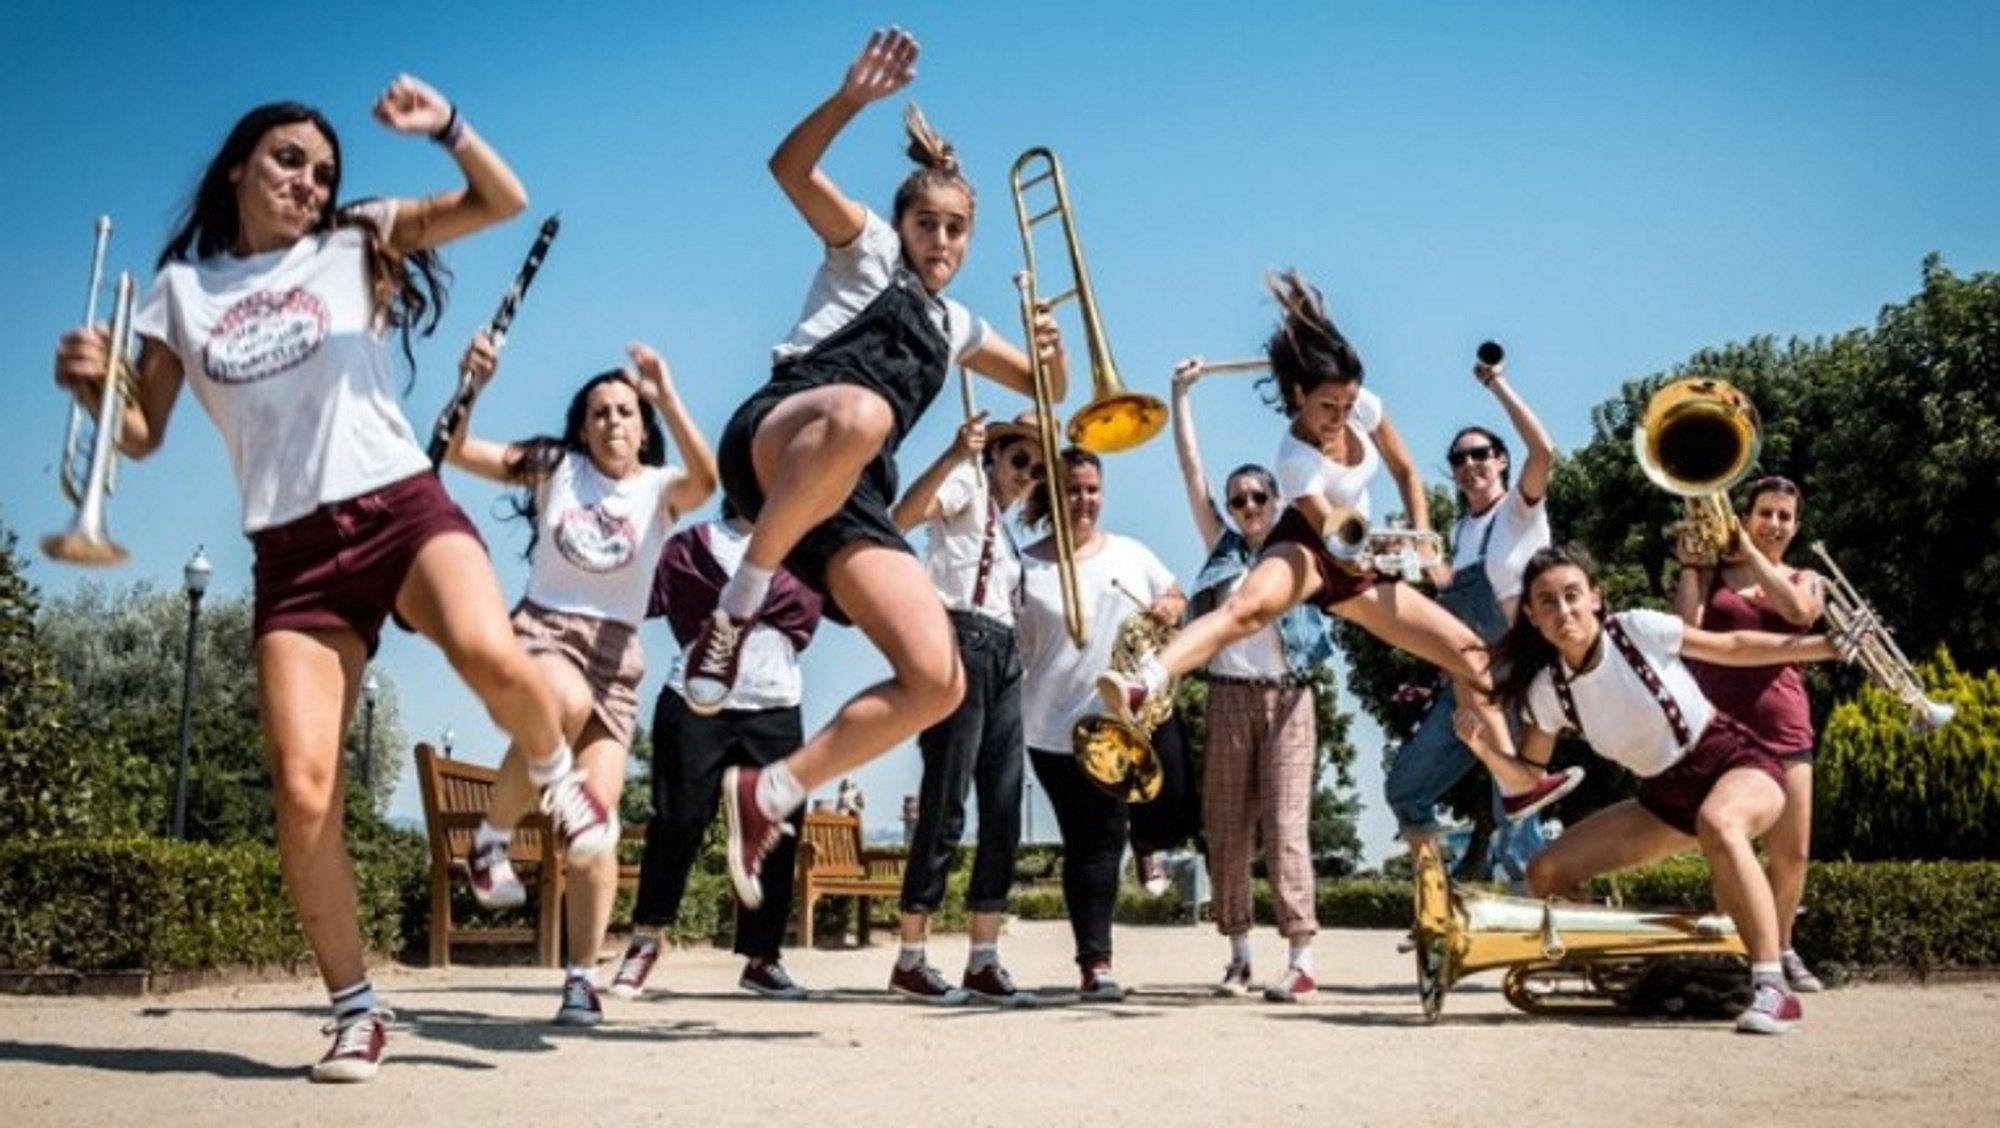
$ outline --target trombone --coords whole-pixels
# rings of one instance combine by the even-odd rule
[[[105,525],[106,500],[114,486],[118,436],[122,428],[130,370],[128,349],[135,296],[133,279],[127,271],[118,276],[104,385],[95,419],[87,430],[84,425],[89,413],[72,397],[58,475],[61,492],[76,507],[72,523],[65,532],[45,536],[40,543],[45,554],[58,561],[81,565],[114,565],[128,558],[128,550],[111,540]],[[112,226],[108,215],[97,218],[84,325],[95,327],[105,254]]]
[[[1871,680],[1911,712],[1911,729],[1921,736],[1935,731],[1952,721],[1956,711],[1953,706],[1931,700],[1924,693],[1913,667],[1873,608],[1862,599],[1820,541],[1815,541],[1809,546],[1826,566],[1829,577],[1825,594],[1825,614],[1841,649],[1860,665]]]

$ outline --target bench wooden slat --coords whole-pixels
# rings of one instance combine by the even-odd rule
[[[815,904],[823,896],[851,896],[856,898],[857,939],[862,946],[869,942],[872,899],[901,897],[903,861],[892,853],[869,850],[863,846],[860,816],[813,810],[804,817],[797,857],[797,883],[799,900],[799,939],[804,946],[813,943]]]

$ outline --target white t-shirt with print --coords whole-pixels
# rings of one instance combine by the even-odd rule
[[[812,280],[798,323],[786,340],[773,348],[773,363],[796,359],[850,323],[891,285],[904,262],[900,239],[893,228],[873,211],[866,209],[863,230],[845,246],[827,246],[824,260]],[[978,351],[992,333],[989,325],[952,298],[932,294],[926,305],[933,324],[949,342],[951,357],[960,362]]]
[[[632,475],[616,480],[604,476],[584,452],[570,451],[537,490],[537,539],[531,555],[526,598],[544,608],[637,626],[643,620],[660,556],[674,519],[667,492],[685,473],[676,467],[640,466]]]
[[[1491,540],[1487,544],[1484,567],[1497,601],[1503,603],[1520,595],[1526,565],[1535,552],[1550,545],[1552,541],[1545,499],[1531,505],[1523,499],[1517,482],[1484,514],[1465,516],[1456,526],[1453,541],[1453,569],[1469,567],[1479,554],[1482,540],[1491,527]]]
[[[1004,516],[994,512],[986,477],[970,460],[958,462],[937,490],[935,511],[927,520],[926,570],[949,611],[975,611],[1009,627],[1015,623],[1015,600],[1021,588],[1022,565]],[[973,603],[980,563],[991,526],[991,562],[983,602],[976,608]]]
[[[1077,561],[1077,585],[1088,642],[1082,650],[1074,646],[1064,624],[1059,575],[1055,564],[1025,554],[1024,600],[1018,623],[1024,677],[1022,707],[1027,746],[1047,750],[1069,750],[1071,729],[1077,720],[1102,712],[1095,688],[1095,676],[1108,667],[1119,628],[1123,621],[1175,587],[1174,576],[1152,551],[1138,541],[1116,534],[1106,534],[1107,543],[1097,552]]]
[[[1571,691],[1583,732],[1596,753],[1647,779],[1672,767],[1699,737],[1712,718],[1713,708],[1700,691],[1681,656],[1685,625],[1677,616],[1639,608],[1614,615],[1640,654],[1647,659],[1680,709],[1691,737],[1686,745],[1678,741],[1662,707],[1608,636],[1602,639],[1600,660],[1592,670],[1579,674],[1564,665],[1571,678]],[[1530,685],[1527,702],[1530,723],[1544,732],[1557,735],[1568,726],[1549,670],[1544,669]]]
[[[1318,494],[1334,507],[1354,509],[1365,519],[1370,513],[1369,488],[1382,463],[1374,438],[1383,418],[1382,400],[1373,391],[1360,388],[1349,417],[1349,432],[1358,442],[1362,458],[1351,467],[1331,460],[1316,446],[1300,440],[1288,428],[1278,450],[1274,471],[1285,501]]]
[[[363,495],[429,469],[428,459],[397,403],[389,329],[373,310],[365,229],[345,225],[323,234],[308,235],[284,249],[242,257],[223,253],[194,263],[170,263],[161,269],[134,321],[136,332],[174,352],[198,401],[217,426],[237,477],[246,533],[283,525],[327,504]],[[393,201],[377,201],[358,210],[388,230],[396,213]]]
[[[763,623],[756,623],[745,638],[736,679],[722,706],[723,710],[744,711],[798,706],[802,700],[802,678],[798,653],[787,634]],[[733,576],[740,566],[748,546],[749,532],[737,532],[726,520],[709,521],[705,531],[707,548],[725,574]],[[666,686],[685,699],[685,650],[676,654],[666,677]]]

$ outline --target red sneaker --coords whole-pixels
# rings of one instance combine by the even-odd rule
[[[1214,990],[1217,997],[1238,998],[1246,996],[1250,991],[1252,975],[1251,965],[1246,961],[1233,961],[1227,965],[1223,979]]]
[[[340,1083],[356,1083],[374,1080],[386,1050],[386,1022],[393,1018],[393,1014],[385,1009],[375,1009],[330,1025],[322,1032],[334,1034],[334,1042],[325,1056],[313,1066],[310,1076],[313,1082]]]
[[[888,986],[891,992],[920,1002],[941,1006],[954,1006],[963,1004],[971,998],[967,990],[951,986],[941,973],[927,962],[923,962],[907,969],[899,964],[893,970]]]
[[[729,873],[740,903],[747,909],[755,909],[762,904],[761,865],[782,835],[794,833],[788,823],[768,818],[762,811],[756,798],[759,769],[746,767],[730,767],[723,773],[722,792]]]
[[[467,860],[470,887],[475,899],[483,908],[504,909],[518,907],[526,902],[526,891],[511,864],[508,842],[493,842],[482,847],[475,845]]]
[[[1563,798],[1576,788],[1584,779],[1584,770],[1578,766],[1548,773],[1530,790],[1517,795],[1505,796],[1502,801],[1506,816],[1510,822],[1519,822]]]
[[[795,981],[778,961],[765,959],[751,959],[746,964],[739,978],[738,986],[742,989],[766,998],[789,1000],[807,999],[808,992]]]
[[[549,815],[557,832],[563,835],[567,852],[573,860],[585,859],[607,851],[615,845],[620,833],[617,816],[588,789],[586,773],[578,768],[541,790],[541,810]]]
[[[1032,1006],[1040,1001],[1035,993],[1017,988],[1005,968],[997,963],[990,963],[976,971],[968,969],[962,977],[962,987],[977,1001],[1004,1006]]]
[[[1736,1021],[1737,1032],[1764,1034],[1783,1034],[1793,1032],[1802,1023],[1803,1011],[1797,996],[1787,989],[1772,983],[1756,985],[1751,1006],[1739,1015]]]
[[[1316,982],[1308,972],[1296,966],[1290,966],[1278,982],[1267,987],[1263,993],[1266,1001],[1280,1003],[1294,1003],[1316,996]]]
[[[690,711],[701,716],[712,716],[721,710],[736,681],[744,642],[755,619],[735,619],[718,609],[706,619],[685,653],[685,698]]]
[[[641,936],[633,939],[626,950],[609,990],[616,997],[629,1000],[638,998],[643,994],[644,985],[660,955],[660,944],[649,937]]]

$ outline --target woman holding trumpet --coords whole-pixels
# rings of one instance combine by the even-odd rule
[[[1320,612],[1302,603],[1285,611],[1274,623],[1221,649],[1207,664],[1207,742],[1203,754],[1202,813],[1218,930],[1230,943],[1230,956],[1217,994],[1240,997],[1251,989],[1252,855],[1261,837],[1276,904],[1277,926],[1289,949],[1285,975],[1265,990],[1270,1001],[1292,1002],[1315,994],[1311,946],[1318,930],[1309,828],[1313,769],[1318,739],[1311,673],[1334,651],[1328,622]],[[1197,359],[1181,362],[1172,379],[1172,413],[1176,449],[1191,514],[1208,555],[1193,585],[1196,613],[1207,611],[1242,587],[1278,518],[1281,505],[1276,475],[1262,465],[1246,464],[1233,469],[1223,482],[1229,520],[1214,498],[1199,453],[1189,391],[1201,376],[1217,370]]]
[[[1270,626],[1285,610],[1307,603],[1350,620],[1387,642],[1440,667],[1452,678],[1461,713],[1487,732],[1489,739],[1474,748],[1503,790],[1506,814],[1517,821],[1570,792],[1583,777],[1580,768],[1549,773],[1545,762],[1531,763],[1516,757],[1503,719],[1490,700],[1487,655],[1476,633],[1412,587],[1384,581],[1336,556],[1323,537],[1354,516],[1366,517],[1369,484],[1382,468],[1390,470],[1417,533],[1428,532],[1427,506],[1419,476],[1379,397],[1362,386],[1364,371],[1359,354],[1329,319],[1318,291],[1293,271],[1268,280],[1285,316],[1265,347],[1285,413],[1291,421],[1280,448],[1276,475],[1288,503],[1245,582],[1217,608],[1194,621],[1135,674],[1106,669],[1098,678],[1097,689],[1113,716],[1130,723],[1155,695],[1170,693],[1173,680],[1212,658],[1217,652]]]
[[[899,91],[913,79],[919,44],[894,27],[872,34],[837,90],[788,134],[770,160],[770,172],[827,251],[798,326],[776,350],[772,378],[739,408],[723,431],[718,458],[726,496],[755,525],[744,559],[686,654],[687,704],[701,716],[720,710],[735,680],[742,644],[780,565],[826,597],[828,615],[859,627],[891,663],[892,678],[862,691],[793,755],[766,768],[730,768],[723,781],[729,870],[739,898],[752,909],[763,900],[758,875],[788,816],[813,788],[857,768],[952,711],[963,694],[964,678],[943,604],[889,512],[896,493],[895,451],[935,397],[955,361],[1024,395],[1033,395],[1030,359],[942,293],[962,265],[973,227],[975,197],[952,148],[912,108],[904,120],[918,169],[902,182],[887,222],[839,191],[819,163],[840,130],[869,104]],[[1067,382],[1054,323],[1043,315],[1033,327],[1058,399]]]
[[[611,846],[607,813],[575,776],[553,696],[512,633],[496,578],[473,525],[443,492],[397,403],[389,341],[394,329],[404,342],[443,297],[430,250],[520,212],[527,202],[519,180],[446,99],[418,79],[400,75],[375,102],[374,117],[394,132],[431,137],[458,164],[464,186],[423,199],[338,206],[342,167],[338,136],[319,111],[291,102],[263,105],[242,116],[208,164],[187,211],[161,255],[154,289],[135,319],[142,347],[118,442],[138,458],[159,447],[184,379],[223,434],[241,489],[244,526],[255,546],[254,628],[263,735],[271,765],[281,869],[332,1001],[334,1042],[310,1074],[315,1081],[367,1081],[376,1075],[386,1042],[386,1019],[367,977],[338,787],[341,740],[383,621],[392,614],[439,645],[503,730],[525,750],[576,858]],[[104,393],[108,342],[102,329],[88,325],[64,336],[56,361],[56,380],[87,403]]]
[[[1819,992],[1823,984],[1793,948],[1793,927],[1801,903],[1809,860],[1814,732],[1802,669],[1798,664],[1743,668],[1691,660],[1688,664],[1700,689],[1718,709],[1744,724],[1774,752],[1783,769],[1784,809],[1765,836],[1767,874],[1774,900],[1783,976],[1793,992]],[[1822,578],[1811,570],[1786,567],[1784,557],[1799,529],[1801,490],[1786,477],[1768,476],[1751,484],[1734,549],[1717,560],[1696,560],[1677,550],[1680,567],[1673,609],[1687,625],[1710,631],[1752,630],[1804,635],[1823,614]]]

